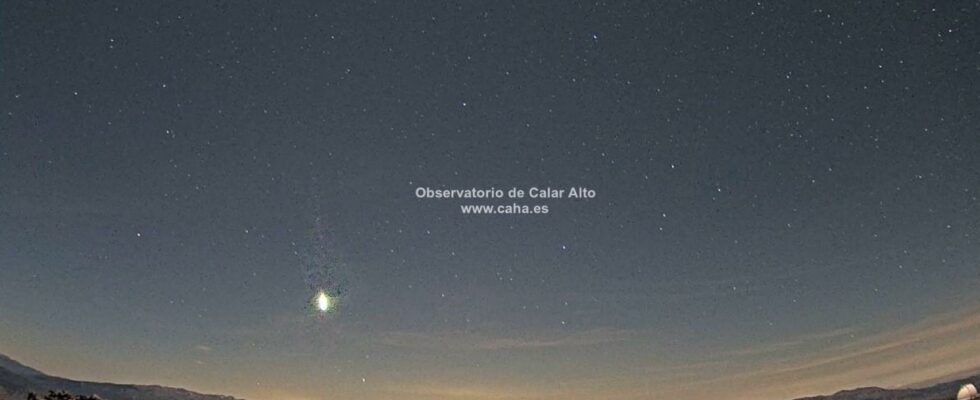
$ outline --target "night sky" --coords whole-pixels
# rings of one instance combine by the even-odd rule
[[[729,2],[311,2],[119,2],[9,1],[0,12],[0,352],[52,374],[78,379],[161,384],[258,400],[341,399],[700,399],[713,394],[731,399],[784,399],[868,385],[908,385],[980,370],[980,3],[960,1],[891,3]],[[418,199],[415,189],[522,188],[595,189],[593,199]],[[463,215],[461,204],[548,205],[547,215]],[[310,282],[307,254],[327,254],[330,282]],[[327,314],[310,307],[319,284],[337,298]]]

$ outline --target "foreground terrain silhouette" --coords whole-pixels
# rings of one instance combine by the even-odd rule
[[[0,354],[0,400],[26,399],[31,400],[191,400],[239,400],[229,396],[202,394],[182,389],[151,385],[134,385],[79,381],[51,376],[29,367]],[[48,393],[40,398],[36,393]]]
[[[201,394],[182,389],[158,386],[134,385],[77,381],[51,376],[17,362],[0,353],[0,400],[15,399],[40,400],[239,400],[229,396]],[[923,388],[903,389],[888,389],[871,387],[840,391],[831,395],[801,398],[796,400],[954,400],[959,388],[966,383],[980,384],[980,374],[972,377],[951,380]],[[41,398],[35,393],[48,393]]]
[[[74,395],[68,393],[63,391],[57,392],[53,391],[49,391],[48,394],[39,399],[44,400],[100,400],[99,398],[94,396]],[[34,392],[27,394],[27,400],[39,400],[38,396]]]

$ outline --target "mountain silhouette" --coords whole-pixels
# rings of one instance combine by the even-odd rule
[[[107,400],[240,400],[230,396],[202,394],[183,389],[151,385],[138,385],[77,381],[48,375],[42,372],[24,365],[0,353],[0,400],[19,400],[27,398],[28,393],[43,393],[64,391],[78,395],[93,396]],[[795,400],[955,400],[958,389],[963,385],[969,383],[980,384],[980,375],[970,377],[952,380],[922,388],[887,389],[875,387],[868,387],[842,391],[829,395],[800,398]]]
[[[152,385],[135,385],[79,381],[51,376],[22,364],[0,353],[0,400],[19,400],[26,399],[29,393],[43,394],[52,391],[58,392],[63,391],[78,395],[93,396],[107,400],[240,400],[230,396],[202,394],[178,388],[174,388]]]
[[[841,391],[831,395],[809,397],[801,398],[796,400],[955,400],[959,389],[963,385],[969,383],[977,384],[980,380],[980,375],[952,380],[926,387],[918,388],[887,389],[876,387],[868,387]]]

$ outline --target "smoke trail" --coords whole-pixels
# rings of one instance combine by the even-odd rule
[[[302,270],[305,282],[309,287],[312,293],[325,292],[330,297],[341,297],[346,294],[347,283],[346,278],[347,265],[338,250],[335,242],[331,239],[321,216],[316,216],[311,234],[311,243],[304,251],[300,252]]]

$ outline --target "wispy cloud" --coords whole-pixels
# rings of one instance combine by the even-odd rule
[[[745,357],[769,355],[787,352],[804,350],[809,347],[817,345],[823,345],[836,342],[842,339],[853,338],[859,330],[853,327],[846,327],[828,331],[802,335],[786,340],[776,342],[766,343],[744,348],[732,350],[728,354],[734,357]]]
[[[898,387],[939,377],[946,377],[980,368],[980,309],[958,311],[936,316],[902,328],[874,332],[867,329],[847,327],[803,335],[791,339],[734,350],[711,358],[689,364],[658,364],[653,361],[645,367],[627,374],[566,381],[561,384],[564,399],[604,398],[609,399],[645,399],[656,398],[685,399],[716,398],[755,400],[783,400],[865,386]]]
[[[946,376],[980,367],[980,309],[949,313],[924,320],[907,327],[862,335],[853,328],[845,328],[803,336],[792,340],[762,345],[734,351],[726,355],[739,370],[700,376],[674,388],[676,395],[703,388],[726,388],[721,392],[712,395],[724,395],[728,398],[761,399],[791,398],[863,386],[898,387],[940,376]]]
[[[635,335],[634,331],[606,328],[593,329],[569,333],[558,333],[550,335],[528,336],[519,337],[513,336],[494,336],[456,331],[436,333],[392,332],[382,335],[381,342],[386,345],[399,347],[452,349],[463,350],[484,350],[535,349],[589,346],[620,342],[628,340]]]

